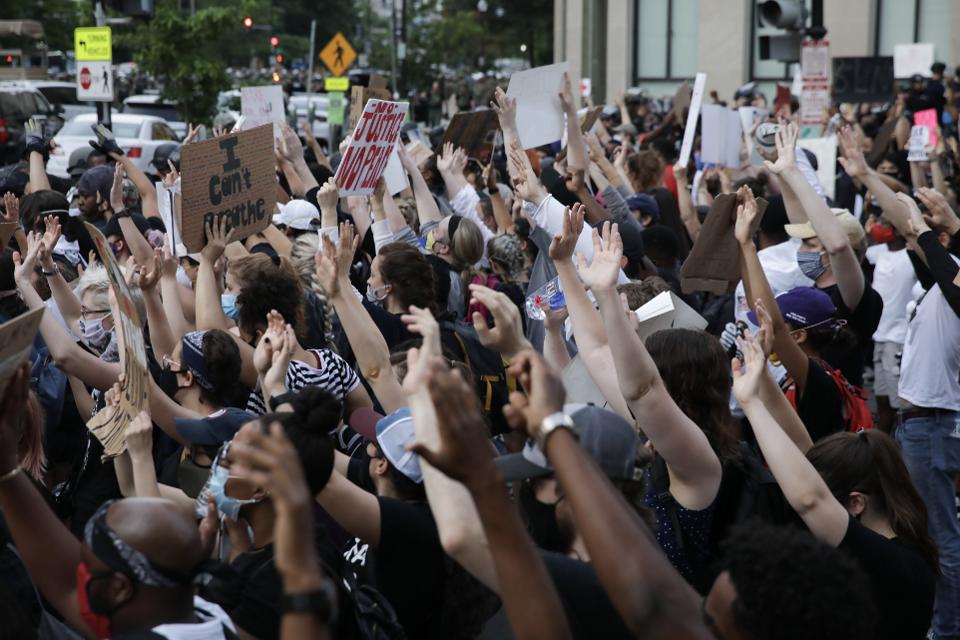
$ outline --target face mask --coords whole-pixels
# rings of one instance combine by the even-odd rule
[[[112,330],[109,334],[109,341],[106,347],[100,355],[100,359],[106,362],[119,362],[119,345],[116,332]]]
[[[204,488],[205,484],[210,477],[211,471],[209,467],[205,467],[198,464],[189,456],[185,456],[180,462],[178,466],[177,477],[179,487],[186,495],[192,498],[197,498]]]
[[[236,305],[237,295],[230,293],[223,293],[221,296],[221,304],[224,314],[229,318],[235,320],[239,317],[239,310]]]
[[[381,297],[378,293],[378,289],[368,283],[366,293],[366,298],[368,302],[380,306],[387,296],[386,291]],[[387,289],[386,285],[379,289]]]
[[[250,499],[242,500],[228,496],[225,492],[225,486],[229,476],[229,469],[220,465],[215,461],[212,466],[212,470],[206,488],[214,499],[215,503],[220,514],[234,521],[238,520],[240,510],[244,505],[258,502],[258,499]]]
[[[106,331],[103,327],[102,323],[103,319],[84,320],[80,320],[80,324],[85,341],[95,350],[102,353],[106,348],[110,341],[111,333]]]
[[[871,227],[871,237],[878,243],[887,243],[893,241],[896,237],[896,231],[890,226],[876,224]]]
[[[88,590],[90,584],[94,579],[84,562],[79,562],[76,569],[76,589],[79,614],[84,621],[97,638],[111,638],[110,615],[96,609],[101,609],[91,602]]]
[[[115,258],[119,259],[122,251],[122,244],[119,242],[108,242],[111,249]]]
[[[799,251],[797,254],[797,261],[800,269],[804,275],[810,279],[815,281],[827,271],[828,267],[822,264],[821,259],[822,252],[811,252]]]
[[[524,482],[519,493],[521,507],[526,517],[529,532],[536,545],[542,549],[559,553],[565,553],[570,545],[560,530],[556,517],[556,505],[543,503],[536,499],[531,483]]]

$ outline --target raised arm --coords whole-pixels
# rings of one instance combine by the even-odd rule
[[[303,148],[298,136],[289,125],[283,124],[281,127],[281,137],[278,141],[277,147],[279,152],[292,166],[303,185],[304,193],[308,192],[319,185],[315,177],[310,170],[305,160],[303,153]]]
[[[78,336],[82,336],[83,332],[79,329],[79,321],[82,315],[82,305],[77,297],[61,275],[59,268],[53,258],[53,250],[56,245],[61,234],[61,226],[57,217],[49,214],[44,220],[46,229],[42,238],[44,249],[40,257],[42,273],[46,279],[58,309],[71,332]]]
[[[124,241],[137,262],[137,264],[146,265],[151,262],[153,255],[153,249],[125,210],[122,193],[123,167],[119,162],[115,166],[113,183],[110,194],[110,204],[115,216],[119,218],[119,222]]]
[[[52,188],[45,170],[44,153],[48,150],[49,144],[45,138],[40,123],[32,118],[25,123],[26,148],[29,153],[29,180],[30,194],[42,190],[51,190]]]
[[[796,165],[795,150],[798,128],[794,123],[782,125],[776,136],[778,156],[776,163],[766,162],[767,169],[778,175],[784,188],[792,190],[800,206],[816,232],[819,239],[830,258],[830,264],[845,305],[849,309],[855,309],[862,298],[866,284],[858,259],[844,230],[824,200],[816,192]],[[785,206],[790,209],[792,202],[785,197]]]
[[[410,179],[416,203],[418,216],[421,227],[429,222],[438,221],[442,218],[439,208],[419,168],[407,152],[403,145],[398,145],[398,154],[402,164]]]
[[[570,171],[586,171],[588,167],[587,149],[584,142],[570,81],[569,73],[564,73],[562,90],[559,97],[566,118],[567,138],[567,166]]]
[[[884,218],[889,221],[903,235],[907,235],[909,231],[909,212],[896,197],[896,193],[884,180],[885,176],[881,176],[867,164],[860,146],[856,133],[853,128],[846,126],[841,129],[839,134],[840,148],[840,153],[838,160],[845,171],[851,178],[863,184],[877,200],[883,211]]]
[[[673,170],[677,185],[679,210],[682,222],[691,238],[695,243],[702,226],[693,203],[691,194],[688,188],[689,184],[687,178],[687,168],[678,163],[673,166]]]
[[[165,246],[162,250],[162,271],[160,284],[164,313],[169,327],[175,341],[181,340],[186,333],[192,330],[192,326],[186,319],[181,300],[181,291],[187,291],[185,287],[179,284],[176,279],[177,269],[177,261]],[[189,291],[188,295],[192,298],[193,292]]]
[[[646,350],[640,337],[628,322],[615,287],[622,254],[622,245],[616,225],[604,224],[603,244],[597,232],[593,230],[594,256],[589,268],[581,255],[579,272],[581,278],[592,290],[598,302],[609,342],[618,346],[612,350],[620,389],[629,407],[638,420],[640,427],[666,462],[670,477],[670,492],[677,501],[688,509],[699,510],[708,507],[716,498],[721,476],[721,465],[702,429],[690,420],[672,399],[661,378],[654,361]]]
[[[767,465],[783,492],[786,499],[816,537],[833,546],[838,546],[846,534],[850,516],[845,508],[833,495],[825,482],[810,462],[772,417],[768,409],[760,398],[759,389],[763,376],[768,376],[762,350],[752,338],[740,339],[740,348],[744,356],[745,363],[735,358],[732,364],[734,375],[734,393],[750,423]]]
[[[175,336],[167,320],[167,316],[164,310],[164,304],[157,286],[161,277],[163,254],[162,249],[158,248],[154,250],[152,261],[146,265],[140,266],[136,270],[139,276],[138,283],[143,294],[147,315],[147,320],[150,330],[149,335],[154,353],[160,358],[164,355],[171,355],[178,341],[182,336]]]
[[[459,370],[451,372],[440,358],[435,358],[429,365],[428,389],[438,418],[439,446],[432,448],[419,441],[409,448],[430,464],[464,485],[472,497],[489,544],[504,607],[515,637],[519,639],[556,638],[570,638],[570,631],[558,594],[534,545],[526,531],[516,506],[506,494],[504,481],[493,462],[493,452],[487,441],[487,429],[476,395],[463,379]]]
[[[539,441],[563,490],[600,582],[624,622],[638,637],[689,638],[710,638],[701,621],[700,598],[671,565],[648,529],[587,453],[579,446],[573,432],[559,427]],[[544,417],[563,410],[564,394],[561,380],[547,368],[538,354],[531,351],[522,353],[510,366],[529,393],[529,399],[514,393],[504,412],[513,428],[536,436]]]
[[[483,168],[482,178],[491,201],[498,234],[508,233],[512,233],[514,229],[514,223],[510,212],[501,194],[496,181],[497,173],[492,162]]]
[[[913,200],[904,194],[898,194],[898,198],[902,200],[909,208],[911,212],[911,224],[917,237],[917,243],[923,251],[928,266],[947,302],[956,315],[960,318],[960,288],[958,274],[960,268],[955,259],[939,241],[937,234],[932,231]],[[930,194],[935,192],[928,190],[925,195],[929,200]]]
[[[497,114],[503,136],[504,146],[508,152],[515,147],[522,149],[516,122],[517,110],[516,99],[509,96],[498,86],[494,92],[494,99],[490,105]],[[508,163],[508,170],[513,181],[517,180],[521,175],[513,164]]]

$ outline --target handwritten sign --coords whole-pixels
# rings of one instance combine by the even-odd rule
[[[341,196],[372,194],[379,178],[383,175],[398,138],[409,104],[377,100],[369,100],[352,135],[351,141],[338,167],[335,177],[340,189]]]
[[[511,76],[507,94],[517,100],[517,125],[523,149],[529,149],[561,140],[564,130],[564,115],[559,95],[563,85],[563,74],[569,72],[570,64],[566,62],[539,67],[515,73]]]
[[[914,112],[914,125],[927,127],[929,132],[929,137],[926,144],[933,146],[937,145],[939,140],[936,134],[938,123],[937,110],[932,108]]]
[[[488,162],[492,152],[497,131],[499,127],[499,120],[492,108],[469,112],[461,112],[454,115],[445,131],[440,145],[449,142],[458,147],[462,147],[469,157],[478,159],[482,163]]]
[[[18,366],[26,359],[29,354],[39,327],[45,307],[41,307],[20,315],[0,325],[0,399],[6,391],[7,384]]]
[[[908,149],[908,156],[907,160],[910,162],[924,162],[929,160],[926,148],[930,138],[930,129],[924,125],[915,125],[911,128]]]
[[[114,297],[111,303],[112,316],[115,320],[121,365],[124,375],[119,406],[103,409],[87,422],[87,427],[104,447],[103,459],[109,459],[122,453],[126,449],[125,436],[126,427],[135,416],[148,407],[150,378],[141,321],[129,289],[106,237],[93,224],[84,223],[94,243],[100,260],[105,266]]]
[[[208,222],[217,222],[224,216],[229,218],[230,228],[236,229],[233,239],[240,240],[269,226],[276,202],[276,187],[273,133],[271,124],[183,146],[182,151],[182,187],[181,208],[183,243],[191,253],[199,252],[205,244],[204,225]]]
[[[833,73],[832,98],[834,103],[888,102],[894,97],[893,87],[894,81],[893,57],[832,57]]]
[[[282,88],[278,84],[261,86],[241,87],[241,113],[245,120],[244,127],[248,129],[269,123],[279,124],[285,122],[285,114]]]
[[[895,78],[908,78],[916,74],[923,76],[928,76],[934,60],[934,43],[910,43],[908,44],[894,44],[893,66]]]

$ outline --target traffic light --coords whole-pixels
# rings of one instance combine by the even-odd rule
[[[249,16],[244,18],[243,23],[245,27],[249,29],[253,26],[253,19]]]
[[[783,30],[779,34],[759,35],[759,59],[764,60],[776,60],[784,62],[799,62],[801,45],[809,13],[801,0],[767,0],[758,4],[757,9],[762,27]]]
[[[270,39],[270,43],[272,47],[277,47],[279,43],[279,40],[277,36],[272,36]]]
[[[282,64],[283,62],[283,56],[282,54],[278,54],[276,57],[276,61],[278,64]]]

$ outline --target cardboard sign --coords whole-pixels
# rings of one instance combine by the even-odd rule
[[[143,333],[139,316],[128,287],[110,246],[103,234],[92,224],[84,223],[97,250],[100,261],[105,265],[117,307],[110,306],[116,326],[121,366],[124,373],[119,406],[103,409],[88,421],[86,426],[104,447],[103,460],[117,456],[126,450],[125,435],[127,425],[139,413],[148,408],[149,400],[150,379]]]
[[[681,329],[704,330],[708,325],[708,321],[671,291],[664,291],[634,311],[639,321],[638,333],[644,341],[655,332],[667,329]]]
[[[893,57],[840,57],[832,59],[833,73],[832,99],[835,104],[842,103],[887,102],[894,98]]]
[[[360,195],[368,195],[373,193],[377,180],[383,175],[398,138],[409,104],[377,100],[369,100],[353,133],[350,144],[345,152],[335,175],[341,196]]]
[[[276,186],[273,129],[271,124],[188,145],[182,146],[182,222],[183,243],[190,252],[199,252],[205,244],[204,226],[206,222],[218,222],[222,216],[228,216],[231,229],[237,229],[232,239],[240,240],[264,229],[270,225],[276,202]]]
[[[674,116],[674,122],[678,124],[683,121],[683,113],[690,105],[690,88],[688,79],[684,81],[677,90],[673,98],[671,110]]]
[[[564,62],[514,73],[510,79],[507,95],[517,100],[517,125],[521,143],[524,149],[529,149],[562,140],[564,129],[564,113],[559,98],[563,83],[563,74],[569,72],[570,63]]]
[[[586,109],[580,118],[581,130],[584,134],[589,132],[594,128],[602,113],[603,107],[602,105]]]
[[[741,278],[740,263],[740,250],[734,234],[737,200],[736,194],[721,194],[715,198],[695,243],[681,269],[681,285],[683,293],[691,293],[697,291],[706,291],[721,295],[733,292]],[[757,199],[757,204],[761,217],[766,208],[767,200]]]
[[[387,83],[386,79],[378,75],[371,75],[367,87],[359,86],[353,86],[351,89],[351,98],[350,119],[349,126],[352,128],[356,126],[367,104],[371,100],[380,100],[389,101],[393,97],[387,87]]]
[[[930,138],[930,130],[927,126],[921,125],[915,125],[911,128],[908,146],[908,156],[907,160],[910,162],[927,161],[929,160],[926,148]]]
[[[20,315],[0,325],[0,399],[4,395],[8,383],[16,369],[29,355],[41,322],[45,307],[41,307]]]
[[[282,88],[278,85],[241,87],[241,114],[245,119],[244,127],[250,129],[268,123],[283,123],[286,119]],[[274,134],[278,135],[279,129]]]
[[[927,77],[931,74],[930,68],[934,62],[934,43],[912,43],[910,44],[898,44],[894,46],[893,64],[894,68],[894,76],[899,79],[908,78],[916,74]]]
[[[161,181],[155,183],[158,210],[161,218],[167,231],[165,239],[165,244],[173,256],[178,257],[182,257],[178,252],[178,246],[182,246],[182,235],[180,229],[179,221],[174,217],[174,203],[173,205],[174,192],[170,190]]]
[[[483,109],[475,111],[458,113],[454,115],[445,131],[440,146],[448,142],[452,143],[455,147],[462,147],[469,157],[478,159],[483,165],[488,162],[493,150],[496,134],[499,129],[499,121],[495,112],[491,109]]]
[[[420,140],[415,140],[406,146],[406,151],[417,166],[422,167],[434,155],[430,148],[424,145]]]
[[[689,161],[691,151],[698,119],[699,117],[706,79],[706,73],[697,73],[694,84],[693,94],[690,100],[690,106],[687,117],[678,161],[682,166],[686,166]]]
[[[937,111],[933,108],[919,111],[914,114],[914,124],[918,126],[924,126],[928,128],[929,136],[927,144],[936,146],[938,142],[938,138],[936,132],[938,124]]]
[[[835,196],[836,163],[837,153],[837,136],[816,138],[798,139],[798,146],[813,152],[817,159],[817,176],[826,196],[832,200]]]
[[[19,227],[19,223],[0,223],[0,251],[6,248],[9,244],[10,239]]]
[[[739,113],[720,105],[711,104],[702,106],[701,145],[701,160],[705,163],[723,165],[729,167],[740,167],[740,151],[742,139],[742,128]]]

